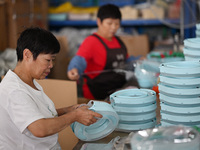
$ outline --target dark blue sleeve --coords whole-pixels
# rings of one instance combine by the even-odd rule
[[[78,71],[79,75],[83,73],[87,66],[87,64],[84,57],[78,56],[74,56],[70,62],[68,66],[68,70],[66,71],[68,71],[74,68],[78,69]]]
[[[126,59],[126,63],[128,63],[132,61],[139,60],[141,56],[134,56],[132,55]]]

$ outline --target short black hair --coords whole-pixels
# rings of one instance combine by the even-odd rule
[[[101,22],[105,19],[107,18],[120,19],[121,21],[121,13],[119,7],[113,4],[104,4],[106,5],[102,5],[99,9],[97,13],[97,17],[100,18]]]
[[[39,54],[55,54],[59,52],[60,50],[60,45],[58,41],[54,35],[51,32],[41,28],[37,27],[31,27],[26,29],[21,33],[21,34],[17,41],[17,49],[16,47],[18,61],[22,61],[23,59],[23,53],[24,49],[28,49],[32,52],[34,60],[36,60]]]

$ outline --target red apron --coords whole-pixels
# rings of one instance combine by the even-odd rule
[[[125,75],[125,73],[121,72],[120,73],[116,73],[113,69],[116,69],[123,65],[124,65],[126,59],[127,53],[126,47],[125,46],[121,40],[117,37],[116,37],[121,46],[120,48],[112,49],[109,48],[98,35],[94,34],[92,35],[94,36],[100,40],[100,41],[104,46],[107,52],[106,64],[104,68],[104,70],[111,70],[109,71],[105,71],[99,74],[99,75],[92,79],[88,76],[87,75],[83,76],[87,79],[87,84],[91,92],[95,99],[104,99],[114,92],[118,89],[122,87],[126,82]]]

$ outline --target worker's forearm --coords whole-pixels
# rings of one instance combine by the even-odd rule
[[[34,122],[30,125],[28,127],[31,133],[37,137],[44,137],[52,135],[59,132],[68,126],[75,121],[76,115],[74,111],[72,112],[70,112],[59,117],[53,118],[41,119]]]
[[[76,109],[79,105],[80,104],[76,104],[68,107],[60,108],[56,109],[56,110],[58,114],[58,116],[60,116],[70,112]]]
[[[68,111],[68,107],[64,107],[66,108],[62,108],[56,109],[58,116],[60,116],[66,114]]]

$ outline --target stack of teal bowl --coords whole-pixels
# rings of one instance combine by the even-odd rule
[[[190,61],[190,60],[194,61],[192,60],[196,61],[195,60],[199,61],[200,59],[200,38],[187,38],[189,39],[185,39],[184,42],[184,46],[183,51],[185,58],[185,60]]]
[[[127,132],[144,129],[152,128],[156,126],[156,107],[157,109],[156,100],[156,94],[153,90],[145,89],[125,89],[116,92],[111,95],[110,96],[111,105],[119,116],[119,121],[118,125],[115,130],[120,131]]]
[[[196,24],[196,32],[195,30],[196,34],[196,37],[199,38],[200,38],[200,24]]]
[[[181,124],[187,126],[200,126],[200,62],[196,61],[177,61],[179,62],[164,63],[160,65],[160,83],[158,84],[159,90],[159,94],[161,110],[161,125],[164,126],[177,125]]]

